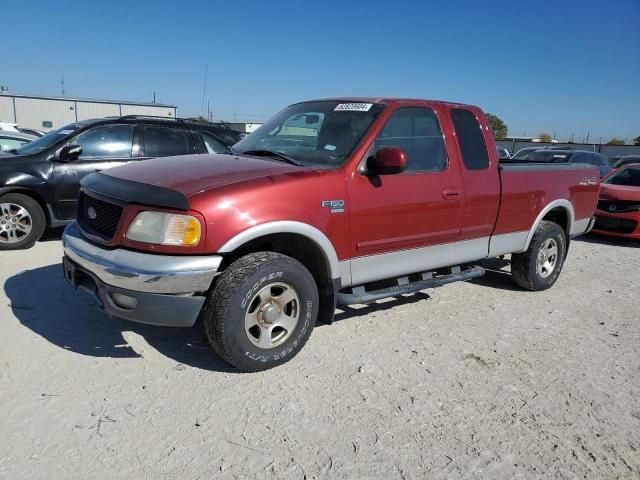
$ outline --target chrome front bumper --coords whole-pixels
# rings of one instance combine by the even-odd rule
[[[222,261],[222,256],[173,256],[141,253],[123,249],[108,249],[89,242],[82,237],[77,224],[74,222],[65,229],[63,237],[63,246],[65,255],[82,268],[88,270],[106,284],[120,288],[149,293],[182,294],[207,291]]]
[[[64,259],[63,266],[66,279],[74,287],[83,289],[94,295],[106,313],[110,316],[147,324],[188,327],[195,323],[206,298],[203,294],[210,287],[222,260],[222,256],[175,256],[148,254],[122,249],[108,249],[89,242],[81,236],[76,222],[67,227],[63,236]]]

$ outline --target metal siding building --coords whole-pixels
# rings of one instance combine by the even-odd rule
[[[24,128],[32,128],[47,131],[53,130],[74,122],[88,119],[128,115],[146,115],[172,118],[176,117],[176,106],[156,103],[133,102],[63,97],[37,96],[10,94],[1,94],[0,99],[0,121],[15,123]]]

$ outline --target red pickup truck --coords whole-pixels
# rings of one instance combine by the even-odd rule
[[[134,321],[167,326],[192,326],[201,314],[211,346],[227,361],[244,371],[263,370],[288,361],[304,346],[317,320],[331,324],[336,304],[364,303],[481,276],[484,270],[472,262],[511,253],[512,278],[526,290],[544,290],[557,281],[572,237],[587,232],[592,226],[599,188],[599,171],[591,165],[498,163],[494,140],[482,110],[472,106],[436,101],[381,98],[353,98],[310,101],[291,105],[234,146],[234,154],[170,157],[132,164],[87,176],[82,184],[77,221],[64,231],[64,271],[68,281],[95,294],[107,314]]]

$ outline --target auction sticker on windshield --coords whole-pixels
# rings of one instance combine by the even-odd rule
[[[334,111],[362,111],[364,112],[369,111],[373,104],[371,103],[346,103],[344,104],[338,104],[334,109]]]

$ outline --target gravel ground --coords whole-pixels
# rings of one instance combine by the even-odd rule
[[[460,283],[408,297],[339,312],[333,326],[318,325],[305,348],[294,360],[274,370],[255,374],[238,374],[218,359],[206,344],[201,325],[192,329],[163,329],[107,319],[87,294],[75,292],[62,282],[60,240],[43,241],[28,251],[0,252],[0,339],[0,479],[225,478],[378,478],[389,479],[454,478],[638,478],[640,474],[640,244],[590,237],[573,241],[565,268],[554,289],[533,294],[516,289],[499,260],[486,264],[496,269],[474,283]]]

